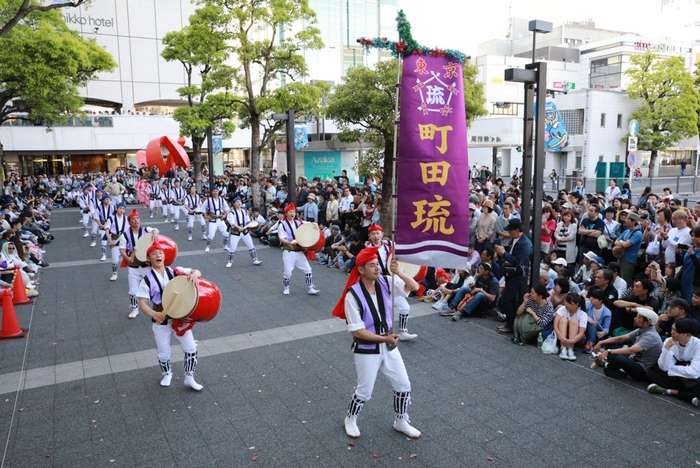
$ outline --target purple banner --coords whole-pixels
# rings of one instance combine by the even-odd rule
[[[469,239],[469,210],[468,193],[469,171],[466,118],[463,90],[462,65],[457,61],[442,57],[410,55],[404,58],[401,89],[397,174],[397,210],[396,255],[398,260],[418,265],[453,268],[465,268]]]

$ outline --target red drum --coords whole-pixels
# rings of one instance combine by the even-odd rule
[[[217,286],[210,281],[203,278],[199,278],[197,286],[193,285],[186,276],[177,276],[168,282],[164,290],[162,299],[163,311],[170,318],[191,322],[207,322],[211,320],[218,314],[221,304],[221,293]]]
[[[171,265],[176,259],[178,251],[178,247],[174,240],[159,233],[158,238],[159,243],[163,248],[165,259],[164,264],[167,266]],[[136,259],[142,262],[146,262],[148,260],[146,252],[153,242],[153,238],[152,233],[146,233],[137,240],[135,248],[135,255]]]
[[[398,263],[400,270],[406,274],[411,277],[417,282],[419,282],[425,278],[427,271],[427,266],[420,266],[404,262],[399,261]]]

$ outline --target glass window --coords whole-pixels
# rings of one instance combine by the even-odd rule
[[[605,113],[601,113],[600,118],[600,127],[604,128],[605,126],[605,121],[606,115]]]
[[[617,114],[617,128],[622,128],[622,114]]]

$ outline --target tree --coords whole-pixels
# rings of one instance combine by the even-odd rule
[[[382,173],[382,200],[390,200],[394,189],[391,181],[393,177],[395,102],[396,97],[397,59],[378,62],[373,69],[363,66],[357,66],[348,70],[341,84],[337,85],[328,101],[327,116],[335,120],[341,132],[338,137],[343,142],[370,142],[375,148],[364,152],[357,161],[354,169],[361,175],[373,175]],[[463,66],[464,94],[468,126],[476,117],[486,114],[484,107],[483,85],[476,80],[478,68],[466,62]],[[384,229],[388,232],[393,215],[391,203],[382,203],[381,219]]]
[[[311,26],[315,21],[315,13],[308,7],[308,0],[275,0],[263,1],[229,0],[206,0],[210,3],[221,6],[231,18],[230,24],[231,34],[230,50],[233,57],[238,63],[233,75],[232,88],[238,94],[235,109],[242,126],[251,128],[251,152],[250,163],[253,206],[258,207],[260,202],[259,171],[263,149],[269,145],[275,133],[282,129],[285,121],[271,121],[272,113],[282,113],[291,108],[300,116],[317,115],[322,97],[330,88],[326,83],[308,84],[296,81],[306,75],[307,67],[301,49],[322,49],[319,29]],[[285,85],[286,78],[293,82]]]
[[[116,65],[109,54],[93,40],[84,39],[76,32],[67,27],[59,11],[49,10],[30,13],[18,22],[0,41],[0,108],[0,123],[15,117],[17,112],[27,112],[26,119],[43,122],[48,126],[66,121],[72,113],[78,113],[84,103],[79,94],[79,89],[95,78],[98,72],[113,70]]]
[[[685,59],[679,55],[662,60],[658,54],[648,51],[643,54],[630,57],[632,65],[625,73],[632,80],[626,91],[630,99],[641,99],[641,107],[631,115],[639,122],[638,148],[651,151],[649,174],[653,174],[659,150],[671,146],[682,139],[696,135],[698,131],[698,120],[697,109],[700,108],[699,93],[694,87],[694,80],[685,67]]]
[[[206,137],[204,130],[208,127],[219,127],[225,136],[233,132],[236,126],[231,121],[235,114],[233,108],[235,98],[230,89],[234,73],[233,68],[225,63],[231,57],[227,43],[231,35],[227,27],[230,17],[221,7],[210,4],[198,9],[189,19],[189,24],[179,31],[169,32],[163,39],[164,49],[161,55],[167,61],[178,61],[182,63],[187,77],[187,85],[178,89],[179,95],[187,100],[188,105],[177,108],[173,116],[180,124],[180,134],[189,136],[192,140],[193,164],[197,190],[201,189],[202,177],[202,165],[201,148]]]
[[[46,12],[60,8],[69,7],[76,7],[87,4],[91,1],[89,0],[76,0],[72,1],[68,0],[56,1],[49,5],[45,5],[33,0],[0,0],[0,38],[4,37],[18,24],[26,17],[34,13]]]

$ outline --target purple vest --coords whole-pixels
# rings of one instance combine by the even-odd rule
[[[383,304],[384,308],[384,316],[385,320],[382,320],[381,311],[381,307],[376,310],[376,316],[372,311],[373,303],[369,294],[365,295],[361,281],[350,287],[348,292],[359,302],[360,315],[366,329],[371,332],[377,334],[386,334],[392,326],[393,322],[393,317],[392,304],[389,286],[384,277],[380,276],[377,281],[379,288],[375,288],[377,295],[377,300],[378,304]],[[379,343],[363,344],[359,343],[355,343],[354,352],[364,354],[379,354]],[[384,322],[385,326],[381,326]]]
[[[287,238],[290,242],[295,239],[295,236],[291,229],[290,224],[287,220],[283,220],[281,224],[284,230],[287,235]],[[296,219],[293,221],[297,229],[302,223],[298,220]]]

